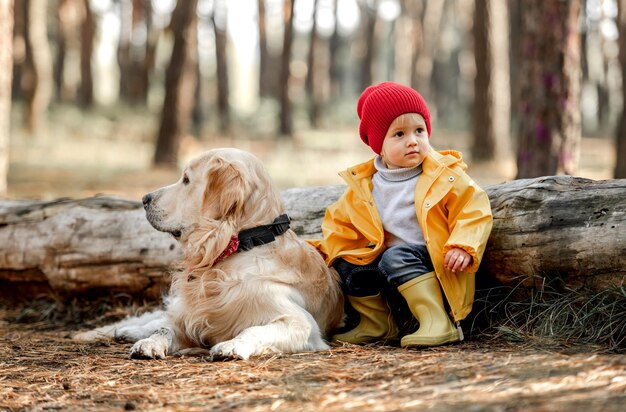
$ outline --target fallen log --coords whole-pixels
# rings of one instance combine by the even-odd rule
[[[0,201],[0,285],[4,295],[52,293],[65,297],[117,293],[156,298],[166,289],[170,265],[181,255],[178,245],[170,235],[158,232],[149,225],[139,202],[109,197],[94,197],[80,200],[62,199],[49,202],[33,201]],[[519,180],[487,187],[494,215],[494,226],[479,275],[504,285],[541,286],[542,282],[556,280],[563,289],[594,289],[623,284],[626,267],[626,179],[599,181],[561,176]],[[302,238],[317,238],[321,236],[320,227],[325,208],[343,193],[344,186],[287,189],[282,192],[284,203],[292,219],[292,227]]]

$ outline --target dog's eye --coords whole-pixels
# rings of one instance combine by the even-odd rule
[[[184,185],[188,185],[190,182],[190,181],[187,175],[184,175],[183,178],[182,182]]]

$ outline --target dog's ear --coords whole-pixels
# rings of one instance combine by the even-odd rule
[[[220,220],[239,216],[244,206],[246,190],[246,181],[242,173],[242,168],[239,164],[226,161],[219,157],[212,158],[207,172],[208,183],[205,190],[204,201],[211,205],[211,210],[216,210],[218,214],[215,218]]]

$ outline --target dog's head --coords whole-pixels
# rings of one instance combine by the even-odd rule
[[[274,218],[284,212],[278,192],[274,186],[269,175],[258,158],[247,152],[231,148],[211,150],[192,160],[185,168],[180,179],[175,183],[152,192],[142,198],[148,221],[157,230],[170,233],[186,247],[190,246],[194,255],[200,253],[204,256],[187,257],[194,261],[200,259],[202,264],[212,264],[215,259],[228,244],[231,236],[246,228],[270,223]]]

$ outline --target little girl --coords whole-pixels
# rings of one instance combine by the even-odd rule
[[[355,329],[334,336],[333,340],[354,343],[367,343],[398,338],[398,330],[389,306],[381,293],[386,283],[399,291],[419,324],[418,331],[402,337],[400,346],[435,346],[463,340],[458,322],[470,314],[474,297],[474,276],[479,266],[492,226],[492,217],[488,195],[465,173],[466,165],[458,151],[437,152],[430,147],[431,126],[429,110],[422,96],[411,88],[392,82],[385,82],[367,88],[358,99],[357,112],[360,120],[359,135],[377,156],[366,162],[349,168],[340,174],[348,184],[347,190],[338,201],[327,209],[322,226],[323,239],[314,243],[325,258],[327,264],[335,267],[339,273],[349,302],[361,317]],[[446,301],[452,317],[452,322],[446,308]]]

